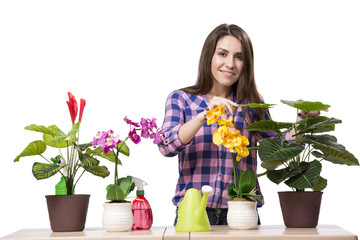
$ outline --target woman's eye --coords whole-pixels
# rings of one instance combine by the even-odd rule
[[[241,60],[243,60],[242,55],[238,55],[237,57],[236,55],[236,59]]]
[[[220,56],[221,56],[225,57],[226,55],[226,53],[221,52],[217,54]]]

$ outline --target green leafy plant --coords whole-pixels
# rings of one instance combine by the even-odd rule
[[[83,144],[79,144],[79,130],[85,105],[85,99],[80,99],[80,111],[78,123],[75,123],[78,111],[78,105],[74,96],[74,95],[68,92],[69,100],[67,102],[69,109],[72,122],[72,129],[66,134],[55,125],[52,125],[48,127],[33,124],[25,127],[26,130],[28,130],[42,133],[43,140],[36,140],[30,143],[14,160],[14,162],[18,162],[21,158],[31,156],[39,156],[46,161],[46,163],[36,162],[33,164],[32,171],[34,177],[38,180],[49,178],[59,172],[65,178],[67,190],[67,195],[73,195],[77,183],[85,172],[89,172],[96,176],[105,177],[109,176],[110,173],[105,166],[99,166],[99,161],[93,156],[98,155],[104,156],[104,151],[90,151],[91,143]],[[47,158],[43,155],[48,147],[57,148],[60,154],[55,157]],[[79,170],[82,173],[79,175]]]
[[[335,130],[335,125],[341,123],[341,120],[324,116],[308,117],[310,112],[327,110],[330,106],[319,102],[313,102],[301,100],[295,101],[291,101],[281,100],[281,102],[294,108],[297,109],[297,117],[301,111],[307,114],[306,118],[292,123],[284,122],[279,122],[272,120],[270,116],[270,120],[263,120],[249,124],[245,129],[249,131],[276,131],[277,137],[262,139],[259,143],[257,148],[259,156],[262,162],[261,166],[266,169],[267,177],[274,183],[279,184],[283,182],[288,186],[297,191],[305,191],[305,189],[311,189],[314,191],[321,191],[327,187],[327,180],[320,175],[322,170],[322,163],[324,160],[336,164],[341,164],[350,166],[359,165],[357,158],[352,154],[346,150],[344,146],[338,143],[336,137],[326,133]],[[271,105],[263,104],[252,104],[252,107],[268,108]],[[291,135],[290,138],[285,135]],[[242,106],[250,106],[248,105],[239,105]]]

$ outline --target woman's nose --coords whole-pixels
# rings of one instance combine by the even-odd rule
[[[233,69],[234,67],[234,58],[233,58],[229,56],[226,60],[226,67],[230,68],[228,69]]]

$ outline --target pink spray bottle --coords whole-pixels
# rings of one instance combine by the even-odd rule
[[[136,192],[137,196],[132,205],[133,219],[133,223],[132,230],[147,230],[151,228],[153,221],[153,217],[151,208],[149,203],[145,197],[144,196],[144,191],[143,187],[148,184],[147,183],[140,179],[132,176],[132,180],[137,188]]]

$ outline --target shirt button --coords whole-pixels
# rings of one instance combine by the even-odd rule
[[[217,192],[217,195],[220,196],[220,194],[221,193]]]
[[[220,173],[217,175],[220,177],[223,175]]]

